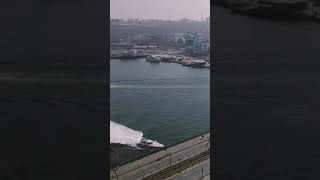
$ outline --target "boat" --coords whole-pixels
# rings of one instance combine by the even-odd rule
[[[158,55],[149,55],[148,57],[147,55],[146,61],[151,62],[161,62],[161,57]]]
[[[206,62],[205,66],[204,64],[203,67],[208,68],[210,68],[210,63]]]
[[[205,66],[207,62],[203,60],[184,60],[183,62],[182,60],[182,64],[183,66],[196,67],[205,67]]]
[[[141,143],[143,144],[150,145],[154,142],[151,140],[147,140],[149,139],[142,138]]]
[[[134,59],[147,57],[146,55],[138,53],[139,52],[132,50],[128,50],[130,51],[124,51],[120,54],[119,55],[113,54],[112,54],[110,58],[113,59]]]
[[[161,57],[160,57],[163,62],[175,62],[176,58],[175,56],[164,54],[166,55],[161,55]]]

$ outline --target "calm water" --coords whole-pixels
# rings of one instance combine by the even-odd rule
[[[276,22],[257,18],[238,15],[231,16],[225,9],[214,7],[215,63],[216,67],[214,104],[215,110],[213,117],[217,130],[216,145],[216,171],[217,179],[235,179],[239,180],[256,179],[262,180],[273,179],[285,180],[298,179],[320,179],[320,145],[318,141],[320,134],[319,110],[320,104],[320,50],[320,24],[309,22]]]
[[[210,101],[210,87],[209,83],[210,77],[210,70],[185,67],[179,64],[171,63],[160,63],[158,64],[146,62],[144,58],[136,60],[110,60],[111,86],[111,93],[110,97],[111,105],[111,117],[113,121],[143,133],[143,137],[157,141],[167,146],[174,144],[196,135],[209,131],[210,123],[210,109],[209,105]],[[132,152],[125,146],[121,148],[125,153],[121,155],[127,157],[124,159],[130,159]]]

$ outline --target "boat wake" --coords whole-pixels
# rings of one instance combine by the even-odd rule
[[[126,145],[137,148],[138,149],[142,149],[137,145],[141,145],[146,146],[160,148],[165,146],[156,141],[149,139],[143,137],[143,132],[134,130],[127,127],[123,125],[110,121],[110,143],[115,144],[119,144]]]
[[[208,85],[200,85],[196,86],[192,85],[151,85],[147,86],[135,85],[134,86],[130,85],[114,85],[112,84],[111,83],[110,88],[121,89],[191,89],[210,88],[210,86]]]
[[[110,84],[110,88],[132,88],[135,86],[125,85],[116,85]]]

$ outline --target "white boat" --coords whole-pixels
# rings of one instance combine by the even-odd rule
[[[151,62],[161,62],[161,57],[158,55],[149,55],[148,57],[147,55],[146,61]]]
[[[159,142],[144,138],[143,136],[140,142],[140,145],[145,146],[157,148],[161,148],[165,146],[159,143]]]
[[[161,57],[160,57],[162,61],[167,62],[174,62],[176,58],[175,56],[164,54],[166,55],[161,55]]]
[[[150,145],[154,142],[153,141],[148,139],[142,138],[141,143],[143,144]]]
[[[182,61],[182,65],[192,67],[204,67],[206,65],[206,61],[202,60],[197,60],[191,59],[193,60],[184,60]]]
[[[202,67],[209,68],[210,68],[210,63],[206,62],[206,64]]]

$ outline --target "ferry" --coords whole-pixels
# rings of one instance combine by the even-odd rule
[[[148,57],[147,55],[146,61],[151,62],[161,62],[161,57],[158,55],[149,55]]]
[[[207,62],[203,60],[195,60],[191,59],[193,60],[186,60],[182,61],[182,65],[192,67],[205,67],[205,66]]]
[[[139,53],[135,50],[131,50],[127,51],[123,51],[121,54],[115,55],[117,54],[112,54],[110,58],[113,59],[134,59],[148,57],[144,54],[141,54]]]
[[[174,62],[176,58],[175,56],[164,54],[166,55],[161,55],[161,60],[164,62]]]

